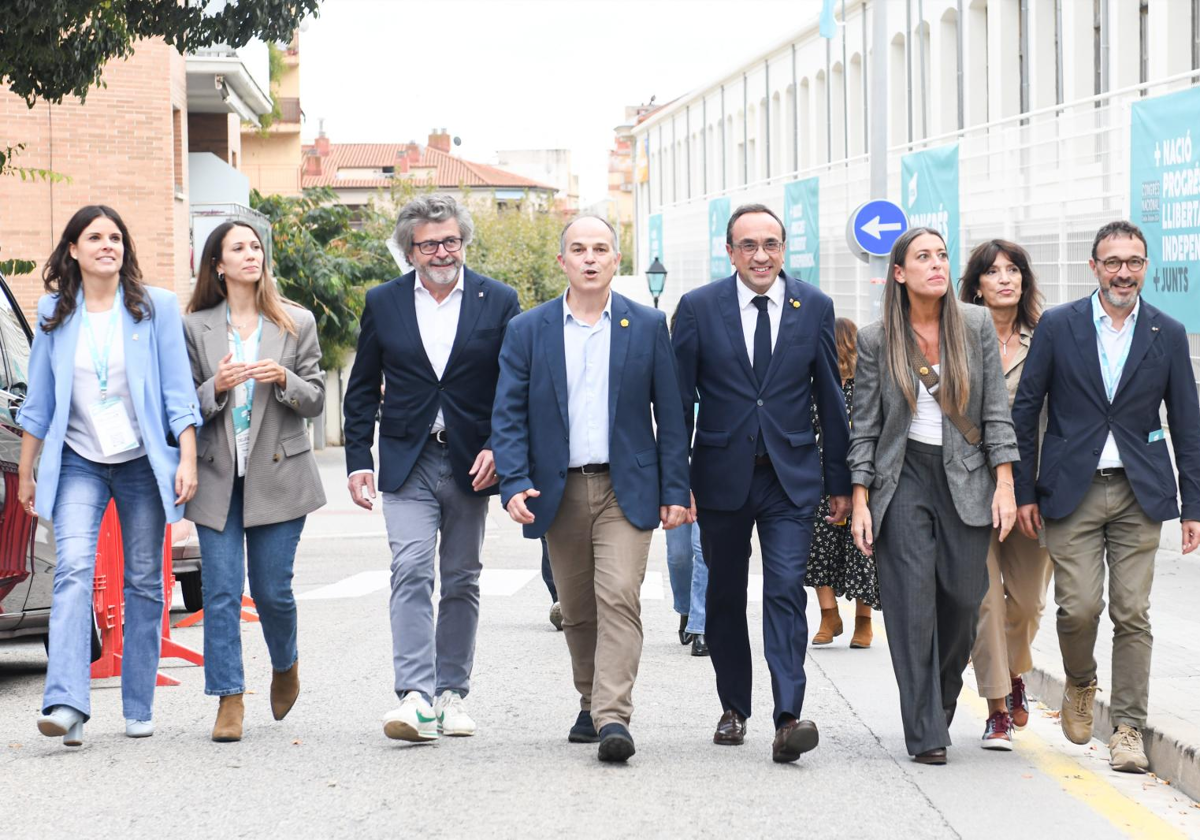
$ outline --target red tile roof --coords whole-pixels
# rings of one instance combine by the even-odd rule
[[[420,150],[420,161],[409,165],[415,170],[434,169],[433,178],[419,172],[405,179],[422,186],[432,184],[440,188],[457,189],[461,184],[469,187],[520,188],[555,191],[553,187],[492,166],[467,161],[428,146],[422,146]],[[330,144],[328,156],[323,159],[324,174],[317,176],[304,176],[301,183],[305,187],[384,188],[393,184],[392,178],[337,178],[337,172],[344,168],[375,168],[389,166],[399,167],[399,161],[405,157],[410,144]],[[314,146],[306,145],[302,150],[307,155]]]

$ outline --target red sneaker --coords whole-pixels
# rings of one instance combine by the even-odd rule
[[[1013,750],[1012,733],[1013,729],[1012,720],[1006,711],[998,711],[991,714],[987,721],[981,745],[984,749],[1009,751]]]
[[[1028,723],[1029,715],[1029,705],[1024,682],[1021,676],[1012,678],[1012,690],[1007,699],[1008,708],[1013,726],[1018,730],[1023,730]]]

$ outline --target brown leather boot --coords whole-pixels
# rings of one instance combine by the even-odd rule
[[[243,728],[244,707],[242,694],[233,694],[220,697],[219,707],[216,721],[211,735],[213,742],[233,742],[241,740]]]
[[[273,671],[270,693],[272,712],[275,720],[283,720],[294,704],[298,696],[300,688],[298,676],[298,659],[290,668],[284,671]]]
[[[873,639],[873,635],[872,620],[871,616],[855,616],[855,629],[849,647],[862,649],[870,647]]]
[[[835,607],[827,609],[821,609],[821,623],[819,629],[812,639],[812,645],[826,645],[831,643],[834,637],[841,635],[843,631],[843,626],[838,609]]]

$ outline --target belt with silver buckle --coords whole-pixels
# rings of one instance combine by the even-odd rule
[[[1117,476],[1124,476],[1126,471],[1124,467],[1112,467],[1106,468],[1097,469],[1096,474],[1097,476],[1107,478]]]
[[[447,433],[445,429],[443,429],[429,435],[430,442],[435,442],[443,446],[447,445]]]
[[[610,466],[607,462],[601,464],[589,464],[578,467],[567,468],[569,473],[581,474],[587,476],[610,472]]]

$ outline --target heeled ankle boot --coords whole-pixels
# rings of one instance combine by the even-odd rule
[[[275,720],[282,720],[288,713],[296,701],[300,688],[298,676],[298,659],[286,671],[273,671],[270,693],[272,712]]]
[[[855,628],[849,647],[854,648],[864,649],[870,647],[873,639],[873,635],[872,620],[871,616],[855,616]]]
[[[242,694],[233,694],[220,697],[219,707],[215,724],[212,733],[212,741],[217,742],[230,742],[241,741],[243,729],[244,706]]]
[[[843,626],[838,609],[835,607],[827,609],[821,609],[821,623],[819,629],[812,639],[812,645],[826,645],[831,643],[835,637],[841,635],[843,631]]]

